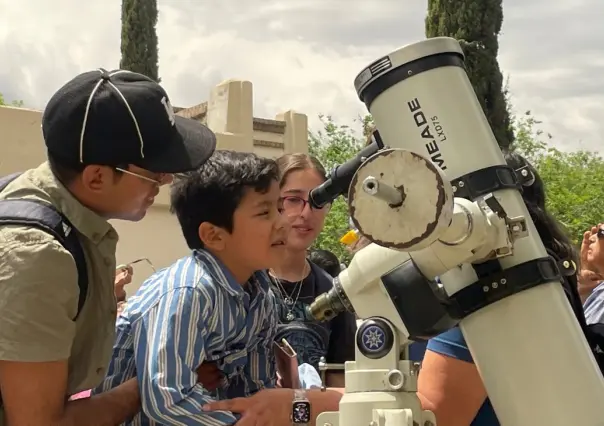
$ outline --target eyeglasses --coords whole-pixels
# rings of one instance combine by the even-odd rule
[[[303,212],[307,205],[310,205],[312,210],[322,210],[326,207],[319,208],[321,209],[316,209],[309,204],[309,201],[303,198],[296,196],[286,196],[280,198],[280,203],[283,213],[287,215],[299,215]]]
[[[160,186],[164,184],[166,176],[172,176],[174,175],[164,173],[160,174],[158,179],[153,178],[145,176],[141,174],[124,169],[119,167],[115,167],[115,171],[116,170],[121,172],[155,184],[156,185]]]
[[[123,264],[116,267],[116,270],[123,270],[128,268],[138,263],[142,262],[146,262],[154,272],[157,272],[156,269],[151,261],[147,258],[140,258],[125,264]]]
[[[600,228],[597,232],[596,235],[599,240],[604,238],[604,229]]]

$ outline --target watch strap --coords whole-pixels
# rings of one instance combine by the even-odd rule
[[[305,401],[308,399],[306,395],[306,391],[303,389],[294,389],[294,397],[293,401]]]

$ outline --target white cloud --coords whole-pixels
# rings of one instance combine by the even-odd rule
[[[226,78],[245,78],[254,83],[256,115],[269,117],[283,110],[293,108],[314,118],[320,113],[331,114],[345,123],[365,111],[357,97],[351,82],[365,65],[401,45],[422,39],[425,1],[377,0],[373,2],[354,0],[321,0],[239,1],[204,2],[193,0],[159,0],[160,75],[174,105],[187,106],[206,100],[211,87]],[[514,104],[518,110],[532,110],[561,147],[575,144],[594,149],[600,147],[604,126],[604,49],[601,45],[604,11],[597,0],[506,0],[504,7],[505,22],[500,43],[500,64],[505,76],[509,75]],[[8,98],[23,99],[27,105],[40,108],[58,87],[79,72],[99,67],[116,68],[119,62],[120,28],[120,2],[64,0],[27,0],[21,3],[10,0],[0,0],[0,91]]]

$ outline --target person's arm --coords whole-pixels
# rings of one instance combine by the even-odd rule
[[[328,363],[344,363],[355,359],[355,336],[357,328],[355,316],[349,312],[344,312],[335,317],[331,323],[331,333],[328,351],[326,358]],[[332,372],[328,371],[326,375],[326,386],[340,388],[344,387],[344,372]]]
[[[91,395],[98,395],[109,391],[119,386],[127,378],[136,378],[136,372],[135,359],[128,354],[133,350],[131,325],[127,316],[118,316],[116,324],[116,336],[111,359],[105,377],[99,386],[91,390]]]
[[[591,325],[595,324],[604,323],[604,292],[599,288],[583,303],[583,309],[586,322],[587,325]]]
[[[75,333],[75,324],[72,318],[76,316],[78,300],[77,270],[72,256],[46,234],[28,231],[32,239],[11,244],[4,241],[0,250],[0,315],[2,322],[0,329],[0,390],[8,426],[29,426],[33,425],[56,426],[115,426],[125,421],[139,410],[136,382],[125,384],[105,395],[66,403],[68,392],[68,362]],[[5,238],[8,231],[2,231]]]
[[[600,273],[600,270],[603,265],[595,265],[590,263],[588,255],[592,236],[597,233],[602,224],[599,224],[584,233],[580,251],[580,269],[577,275],[577,289],[582,302],[583,304],[598,284],[604,279]]]
[[[119,303],[125,302],[127,297],[127,293],[124,287],[132,282],[133,273],[133,269],[132,265],[128,265],[124,268],[116,271],[116,274],[114,284],[114,290],[117,301]]]
[[[423,409],[434,412],[439,426],[469,426],[488,397],[481,378],[469,352],[460,329],[454,328],[429,341],[422,365],[418,381],[418,393]]]
[[[312,420],[311,421],[311,425],[315,425],[320,426],[316,423],[318,415],[324,412],[331,412],[339,410],[339,404],[342,397],[345,392],[344,388],[329,388],[324,391],[318,390],[310,390],[305,393],[310,403]],[[283,422],[283,426],[287,425],[287,423]]]
[[[237,398],[212,402],[202,408],[208,412],[216,412],[223,410],[240,413],[244,419],[251,421],[245,425],[291,426],[291,413],[294,396],[294,389],[267,389],[257,393],[251,397],[245,398]],[[311,405],[311,425],[316,425],[316,421],[319,414],[329,411],[338,411],[340,401],[344,392],[342,388],[330,388],[325,391],[317,390],[310,390],[305,393]]]
[[[214,301],[198,288],[178,287],[162,295],[158,303],[146,312],[141,319],[133,323],[135,346],[136,369],[140,387],[143,412],[157,423],[164,425],[190,426],[197,425],[233,425],[237,419],[231,412],[202,412],[201,407],[213,399],[198,380],[197,369],[206,359],[207,351],[211,351],[212,341],[222,335],[220,329],[229,318],[223,316],[226,308],[218,301]]]
[[[136,414],[141,409],[137,382],[133,379],[101,395],[66,402],[66,396],[58,396],[65,391],[68,365],[66,361],[31,363],[1,361],[0,366],[0,375],[2,383],[2,397],[5,409],[7,426],[28,426],[32,425],[65,426],[117,426]]]
[[[259,334],[260,341],[256,349],[248,355],[248,364],[244,367],[247,373],[256,386],[256,391],[266,388],[275,388],[277,381],[277,375],[276,362],[274,350],[275,338],[279,321],[277,306],[277,302],[272,292],[268,292],[267,296],[265,318],[261,319],[263,326]]]

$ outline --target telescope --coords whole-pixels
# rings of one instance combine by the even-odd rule
[[[371,143],[364,148],[353,158],[341,165],[336,166],[331,172],[324,183],[309,192],[309,202],[312,208],[319,209],[332,202],[341,195],[347,193],[352,179],[361,164],[378,151],[384,148],[383,142],[378,132],[374,131],[371,136]]]
[[[343,311],[355,312],[363,320],[356,333],[355,361],[345,363],[345,391],[337,412],[320,414],[317,426],[436,426],[434,414],[423,409],[416,395],[418,368],[401,354],[411,341],[428,339],[458,325],[462,331],[500,423],[504,426],[604,426],[604,380],[560,284],[563,275],[570,273],[548,255],[519,192],[535,178],[525,170],[512,170],[506,163],[466,73],[462,49],[456,40],[441,36],[405,46],[371,63],[357,75],[354,84],[358,95],[372,115],[383,143],[357,156],[341,173],[332,172],[330,189],[314,192],[318,203],[346,192],[353,224],[372,244],[357,252],[349,266],[334,281],[333,289],[317,298],[308,310],[317,320],[328,320]]]

